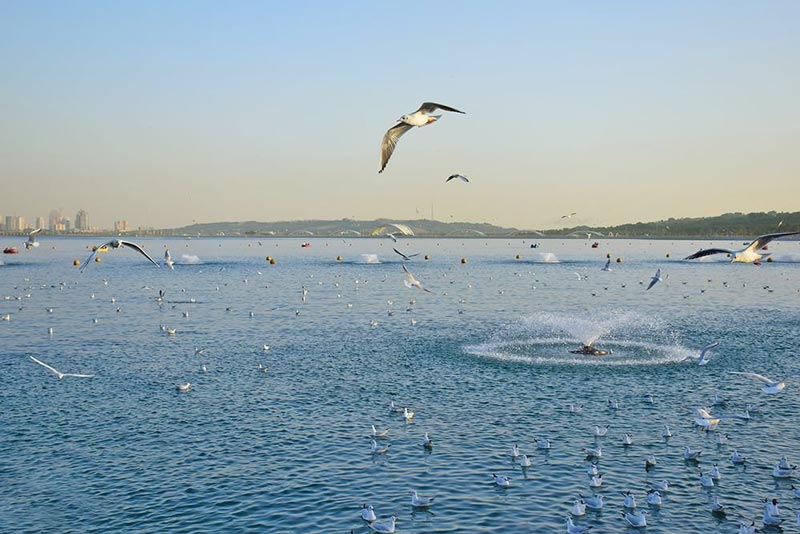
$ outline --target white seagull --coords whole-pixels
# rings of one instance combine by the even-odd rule
[[[464,182],[467,183],[469,182],[468,178],[460,174],[452,174],[454,175],[450,175],[446,180],[446,183],[454,179],[459,179]]]
[[[407,255],[401,252],[395,248],[393,248],[394,253],[395,252],[403,258],[403,261],[409,261],[414,257],[419,255],[419,253],[411,254]]]
[[[637,528],[647,527],[646,518],[647,511],[643,510],[638,511],[640,512],[621,512],[623,519],[625,519],[630,526]]]
[[[786,378],[776,381],[759,374],[746,372],[729,372],[729,373],[743,376],[760,381],[766,385],[762,389],[763,393],[772,394],[778,393],[784,390],[786,386]]]
[[[768,256],[768,254],[760,254],[757,252],[773,240],[792,235],[800,235],[800,232],[782,232],[778,233],[766,234],[758,237],[754,240],[746,247],[740,250],[736,250],[720,248],[714,248],[701,250],[683,259],[686,260],[691,260],[715,254],[723,253],[731,255],[731,263],[737,262],[740,263],[754,263],[758,264],[763,257]]]
[[[42,366],[50,371],[58,377],[59,381],[65,377],[90,378],[95,376],[91,375],[68,373],[63,373],[57,370],[51,366],[39,360],[32,356],[29,356],[34,362]]]
[[[169,249],[165,249],[164,260],[164,264],[170,268],[172,270],[174,270],[174,261],[171,260]]]
[[[402,267],[406,274],[406,280],[404,280],[405,286],[410,289],[412,288],[416,288],[432,294],[436,294],[421,285],[421,284],[404,265]]]
[[[430,506],[434,501],[435,497],[420,497],[416,490],[411,490],[411,503],[412,507],[422,508],[426,508]]]
[[[383,172],[401,136],[414,127],[422,127],[437,121],[441,118],[441,115],[432,115],[438,110],[453,112],[464,114],[465,113],[454,108],[430,102],[425,102],[414,112],[410,114],[404,115],[398,120],[396,125],[389,129],[385,134],[381,143],[380,166],[379,174]]]
[[[80,270],[82,272],[97,253],[97,251],[105,247],[110,247],[115,249],[125,247],[129,247],[137,251],[148,259],[151,263],[157,267],[160,267],[158,263],[153,260],[144,250],[141,246],[135,243],[129,241],[114,239],[106,243],[95,247],[90,255],[81,267]]]
[[[586,513],[586,505],[583,499],[578,499],[574,501],[571,513],[577,517],[584,516]]]
[[[662,277],[660,268],[658,268],[655,274],[651,279],[650,283],[646,289],[647,290],[651,289],[655,284],[659,282],[663,282],[668,276],[669,275]]]
[[[374,522],[377,518],[374,512],[374,509],[372,505],[362,504],[361,517],[364,521],[366,521],[370,523]]]
[[[384,438],[388,438],[389,429],[388,428],[379,431],[375,426],[376,425],[372,425],[372,431],[370,435],[370,437],[375,438],[373,439]]]
[[[710,361],[710,357],[706,358],[706,353],[710,350],[714,348],[719,345],[719,342],[715,342],[706,346],[701,350],[700,354],[696,356],[692,355],[686,357],[681,361],[687,361],[691,360],[696,361],[699,366],[704,366]]]
[[[26,249],[30,249],[32,248],[39,247],[39,242],[36,241],[35,236],[42,231],[41,227],[29,232],[27,241],[24,244]]]
[[[373,521],[368,525],[370,529],[380,534],[391,534],[395,533],[396,525],[396,516],[391,516],[388,521],[382,522]]]
[[[749,525],[744,523],[740,523],[738,534],[755,534],[756,530],[755,523],[753,520]]]
[[[611,272],[612,271],[611,266],[611,260],[612,259],[608,258],[606,263],[604,267],[601,269],[602,271]]]
[[[506,487],[510,486],[510,481],[512,480],[508,476],[492,474],[495,484],[501,487]]]
[[[593,526],[587,526],[575,525],[572,520],[568,515],[566,518],[567,534],[582,534],[590,530]]]

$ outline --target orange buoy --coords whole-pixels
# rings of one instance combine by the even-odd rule
[[[80,265],[80,261],[78,259],[74,259],[73,262],[73,266],[78,266]]]
[[[274,258],[270,258],[269,262],[271,266],[276,264],[276,260]]]
[[[460,261],[461,264],[465,264],[467,263],[467,259],[463,257],[462,257]]]

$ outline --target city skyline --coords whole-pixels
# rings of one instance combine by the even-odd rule
[[[0,5],[0,65],[7,74],[0,95],[8,107],[0,137],[0,213],[37,217],[60,205],[71,213],[85,205],[96,228],[113,228],[115,221],[128,220],[131,227],[179,228],[195,221],[411,218],[427,217],[433,204],[438,218],[529,228],[557,228],[564,213],[578,212],[574,224],[600,225],[756,211],[797,211],[800,197],[800,111],[794,102],[800,88],[800,36],[793,30],[800,3],[709,2],[665,5],[619,2],[599,5],[570,5],[464,2],[455,12],[446,5],[349,3],[314,7],[312,15],[301,5],[187,3],[65,4],[47,1],[33,4],[14,2]],[[466,111],[404,136],[384,174],[378,175],[378,149],[385,130],[424,101],[440,102]],[[431,25],[407,28],[410,15],[424,8]],[[471,183],[443,182],[453,172],[467,175]],[[400,26],[408,33],[402,43],[392,37]]]

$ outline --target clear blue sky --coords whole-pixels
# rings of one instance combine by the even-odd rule
[[[88,210],[92,225],[109,226],[114,219],[127,219],[135,226],[175,227],[196,221],[371,217],[409,218],[429,214],[433,203],[438,220],[482,221],[527,228],[559,227],[561,214],[576,211],[575,223],[602,224],[737,211],[800,210],[800,2],[373,2],[48,2],[8,1],[0,3],[0,213],[34,217],[59,207],[71,218],[80,207]],[[404,136],[385,172],[378,176],[378,150],[384,130],[424,101],[440,102],[466,111]],[[470,184],[443,181],[455,171],[470,176]]]

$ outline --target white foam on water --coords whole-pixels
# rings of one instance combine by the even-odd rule
[[[379,259],[377,254],[360,254],[357,263],[366,264],[377,264],[381,263]]]
[[[199,264],[202,262],[198,256],[194,255],[182,254],[180,263],[183,264],[188,264],[192,265]]]
[[[539,260],[533,260],[534,263],[560,263],[560,261],[555,254],[548,252],[539,252]]]

